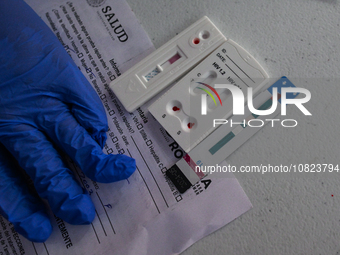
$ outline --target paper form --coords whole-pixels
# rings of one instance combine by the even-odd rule
[[[147,105],[131,113],[126,112],[118,100],[108,87],[108,83],[155,49],[153,45],[125,1],[119,0],[101,0],[47,1],[27,0],[28,4],[35,10],[50,27],[62,43],[69,54],[96,90],[105,107],[109,124],[108,139],[104,149],[105,153],[120,153],[128,155],[136,159],[137,169],[129,179],[111,184],[96,183],[85,176],[71,161],[69,162],[81,184],[89,193],[95,205],[97,216],[92,224],[84,226],[72,226],[50,213],[53,226],[53,233],[45,243],[36,243],[30,242],[16,233],[12,225],[0,216],[0,255],[11,254],[64,254],[125,254],[178,254],[198,240],[226,224],[251,208],[251,204],[235,178],[205,178],[182,196],[165,177],[164,172],[183,156],[184,152],[151,115],[147,111]]]

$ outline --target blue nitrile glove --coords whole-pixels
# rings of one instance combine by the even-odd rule
[[[52,32],[27,4],[20,0],[0,0],[0,168],[0,213],[13,224],[18,232],[32,241],[43,242],[48,238],[52,230],[50,220],[39,197],[35,194],[30,192],[20,171],[17,162],[26,171],[31,178],[40,197],[47,200],[55,215],[72,224],[88,224],[95,218],[95,209],[90,197],[76,180],[72,173],[65,165],[57,150],[61,149],[68,154],[92,180],[105,183],[116,181],[129,177],[135,171],[135,160],[124,155],[106,155],[101,151],[106,139],[105,132],[108,128],[104,109],[96,93],[63,48]]]

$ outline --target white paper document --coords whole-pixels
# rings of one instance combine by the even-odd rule
[[[97,216],[92,224],[84,226],[72,226],[51,214],[53,233],[45,243],[32,243],[16,233],[12,225],[0,216],[0,255],[10,254],[65,255],[82,254],[86,255],[113,254],[125,255],[136,254],[178,254],[200,239],[225,225],[251,208],[250,202],[235,178],[219,178],[208,176],[185,193],[181,195],[165,177],[165,171],[183,156],[184,152],[151,115],[145,106],[132,113],[126,111],[109,88],[108,84],[123,72],[154,50],[153,45],[126,2],[122,0],[96,0],[50,1],[27,0],[28,4],[34,9],[49,26],[59,39],[69,54],[97,92],[105,108],[109,124],[108,139],[104,149],[105,153],[119,153],[128,155],[136,159],[137,169],[129,179],[111,184],[96,183],[88,178],[70,161],[70,166],[74,169],[81,185],[88,191],[95,205]]]

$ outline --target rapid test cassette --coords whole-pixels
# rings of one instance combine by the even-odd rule
[[[274,123],[281,120],[274,117],[280,113],[281,97],[281,92],[282,88],[295,87],[291,81],[284,76],[266,90],[262,92],[254,98],[253,102],[254,108],[263,111],[273,107],[277,99],[277,106],[275,111],[268,115],[256,115],[247,108],[244,115],[231,116],[235,123],[234,125],[228,124],[218,125],[217,129],[207,137],[180,160],[166,171],[166,175],[174,184],[180,193],[184,193],[189,188],[208,174],[215,172],[236,172],[236,169],[230,170],[230,164],[227,169],[226,166],[220,167],[219,164],[254,135],[267,124],[274,126]],[[287,93],[286,98],[293,99],[299,95],[295,93]],[[274,89],[277,89],[277,95],[275,98]]]
[[[167,43],[149,55],[133,67],[127,71],[115,80],[110,83],[110,87],[128,112],[132,112],[166,87],[184,75],[219,46],[227,39],[223,35],[207,17],[204,17],[179,34]]]
[[[212,132],[217,128],[214,125],[214,119],[227,119],[232,115],[233,109],[233,97],[229,89],[222,88],[225,83],[236,87],[242,91],[243,95],[247,95],[247,89],[251,87],[255,96],[268,82],[268,76],[264,70],[256,60],[244,49],[232,40],[228,40],[219,47],[155,102],[148,109],[153,115],[180,146],[187,152],[193,148]]]

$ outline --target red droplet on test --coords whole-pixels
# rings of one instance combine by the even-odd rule
[[[193,41],[194,44],[199,44],[200,43],[200,39],[199,38],[195,38]]]
[[[181,109],[176,106],[175,105],[172,109],[174,110],[172,111],[179,111]]]
[[[188,123],[188,125],[187,125],[190,130],[194,125],[196,123]]]

